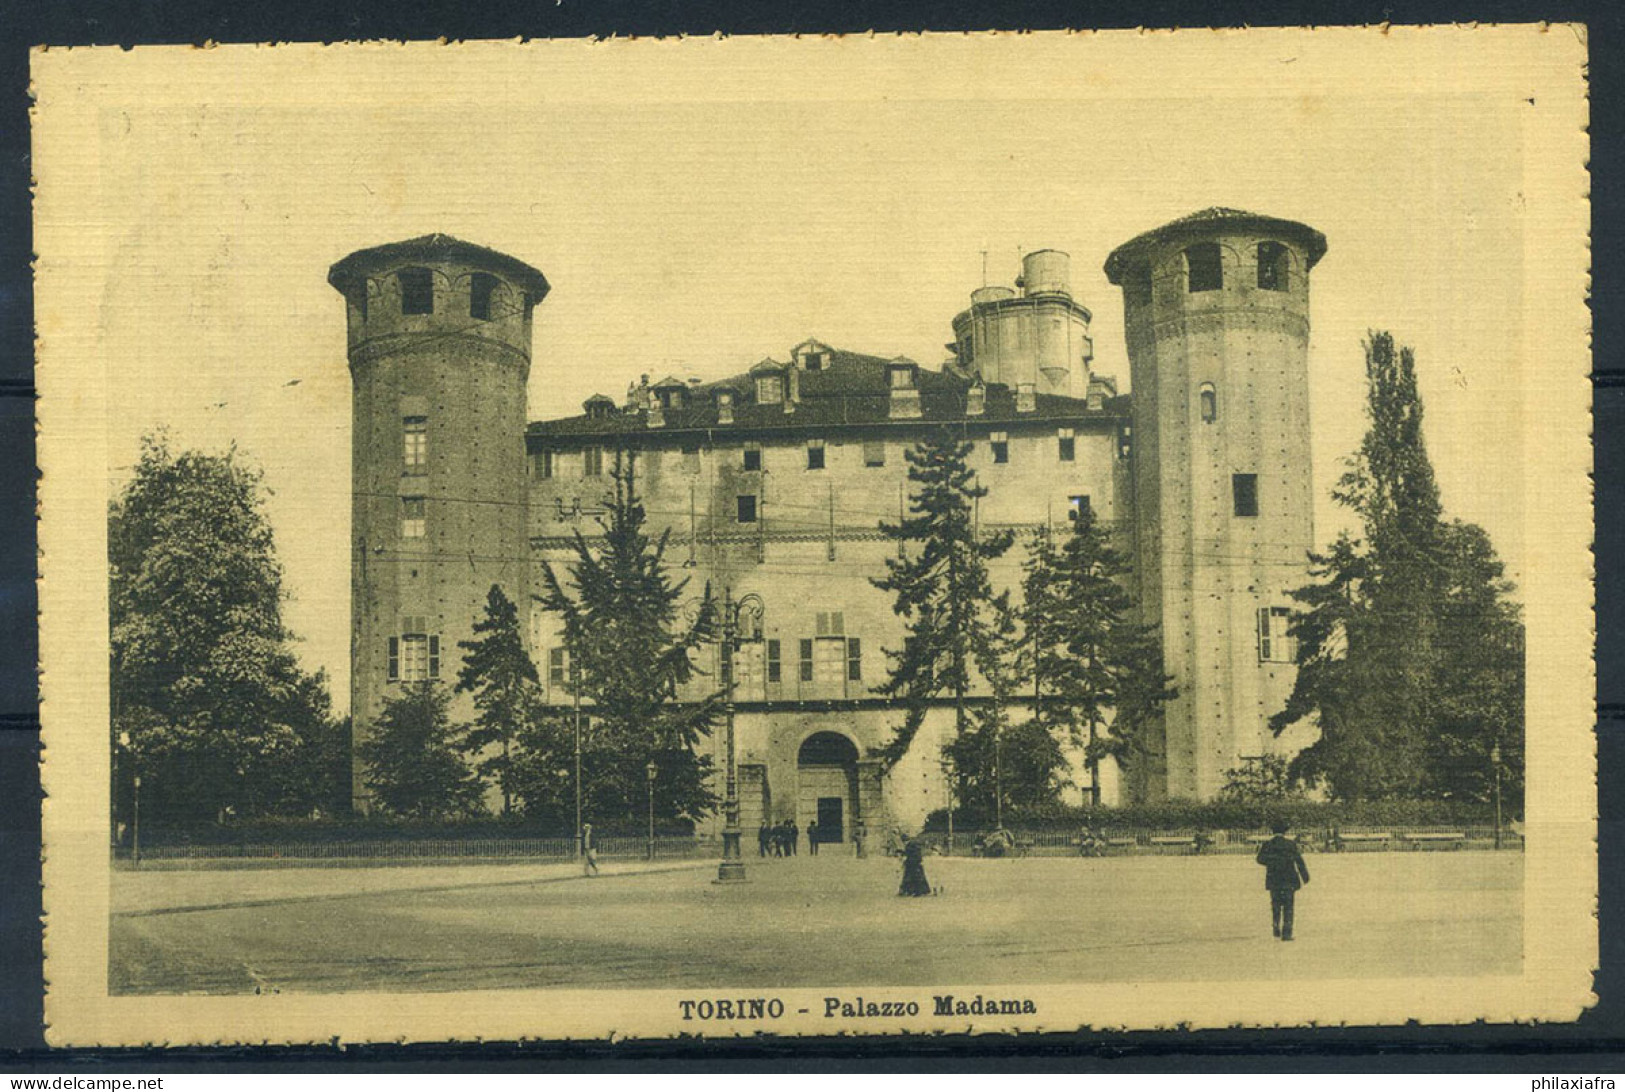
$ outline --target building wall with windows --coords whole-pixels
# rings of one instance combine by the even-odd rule
[[[1293,684],[1290,590],[1306,582],[1305,556],[1313,544],[1307,368],[1309,276],[1326,240],[1304,224],[1213,208],[1134,238],[1107,258],[1106,273],[1124,292],[1132,397],[1090,369],[1089,311],[1069,294],[1067,255],[1040,250],[1025,262],[1021,291],[983,286],[954,324],[953,358],[938,368],[835,348],[813,338],[717,382],[642,376],[622,398],[594,394],[576,415],[525,424],[532,309],[549,288],[540,272],[499,253],[437,235],[362,251],[334,265],[329,281],[347,298],[354,393],[352,706],[358,743],[386,697],[416,677],[456,678],[459,652],[495,583],[518,605],[549,701],[569,704],[568,669],[552,619],[530,607],[544,564],[568,565],[575,532],[594,533],[618,458],[632,458],[652,532],[669,532],[667,562],[691,587],[760,600],[760,620],[738,651],[737,729],[744,823],[834,816],[848,839],[854,823],[916,825],[947,800],[940,754],[954,723],[949,701],[933,709],[909,756],[883,775],[876,756],[902,721],[902,710],[873,692],[904,632],[888,595],[871,586],[896,548],[877,526],[900,517],[910,492],[904,452],[929,430],[949,429],[974,445],[970,463],[989,494],[977,505],[980,527],[1016,529],[1019,544],[992,568],[996,588],[1018,585],[1023,538],[1088,507],[1132,554],[1145,618],[1161,628],[1166,666],[1180,692],[1165,715],[1166,795],[1207,798],[1247,756],[1294,751],[1305,739],[1276,740],[1266,727]],[[716,648],[689,691],[696,699],[720,682]],[[722,732],[708,743],[723,768]]]

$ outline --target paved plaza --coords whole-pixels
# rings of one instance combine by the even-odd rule
[[[1518,973],[1521,963],[1523,857],[1517,852],[1395,852],[1309,856],[1314,881],[1298,897],[1298,941],[1287,945],[1272,939],[1261,869],[1248,856],[993,860],[928,858],[927,869],[940,897],[898,899],[899,861],[828,853],[781,860],[747,859],[749,884],[718,887],[713,863],[610,864],[599,878],[585,878],[570,864],[115,872],[110,977],[115,993],[208,993],[577,987],[608,988],[923,985],[942,982],[1045,983],[1096,981],[1444,976]]]

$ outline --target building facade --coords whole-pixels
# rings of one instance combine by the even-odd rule
[[[878,528],[903,514],[910,494],[904,450],[928,432],[946,428],[972,444],[971,464],[987,493],[976,512],[983,529],[1014,528],[1019,545],[992,567],[996,588],[1020,583],[1021,538],[1090,510],[1133,556],[1145,616],[1162,628],[1167,666],[1182,694],[1166,713],[1167,769],[1158,790],[1179,797],[1209,797],[1243,758],[1280,748],[1265,726],[1291,686],[1286,590],[1304,583],[1303,559],[1312,544],[1307,397],[1308,271],[1324,252],[1324,238],[1299,223],[1212,209],[1138,237],[1110,255],[1107,275],[1124,289],[1133,395],[1091,371],[1090,311],[1070,293],[1068,255],[1044,250],[1027,256],[1017,289],[982,287],[952,324],[951,358],[937,368],[835,348],[813,338],[718,382],[644,375],[619,399],[594,394],[575,416],[523,423],[532,309],[548,292],[542,273],[495,252],[437,235],[359,252],[335,265],[329,279],[349,300],[350,358],[355,387],[352,709],[358,743],[390,690],[419,677],[456,678],[456,641],[466,639],[493,583],[519,604],[548,701],[570,703],[568,663],[552,618],[529,608],[544,566],[568,564],[575,533],[593,534],[617,458],[632,458],[651,529],[669,531],[668,562],[749,606],[733,666],[742,825],[789,818],[849,839],[854,824],[915,826],[949,801],[940,752],[954,727],[951,703],[932,710],[908,754],[888,770],[875,757],[901,723],[901,709],[873,693],[903,635],[889,596],[871,585],[897,547]],[[721,652],[712,649],[690,696],[717,686]],[[726,766],[721,732],[711,740],[718,771]],[[1113,800],[1115,784],[1105,769],[1101,796]]]

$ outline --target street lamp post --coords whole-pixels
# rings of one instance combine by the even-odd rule
[[[129,731],[121,731],[117,738],[119,746],[126,756],[132,773],[132,867],[140,867],[140,792],[141,784],[140,769]]]
[[[740,806],[737,773],[737,750],[733,693],[735,652],[742,617],[748,617],[758,625],[764,607],[759,596],[747,594],[737,602],[732,601],[730,589],[725,589],[723,611],[723,639],[721,653],[722,683],[725,697],[726,769],[722,860],[719,864],[717,883],[745,883],[746,877],[741,850]]]
[[[648,832],[646,854],[646,859],[653,861],[655,853],[654,796],[654,790],[659,768],[652,759],[646,766],[648,797]]]
[[[580,697],[580,675],[573,657],[570,658],[569,671],[572,684],[572,693],[574,713],[574,806],[575,856],[579,857],[587,851],[584,842],[582,819],[582,719]]]
[[[1490,754],[1494,778],[1494,800],[1495,814],[1494,837],[1494,847],[1497,851],[1502,848],[1502,807],[1501,784],[1501,755],[1499,744],[1495,743],[1492,747]]]

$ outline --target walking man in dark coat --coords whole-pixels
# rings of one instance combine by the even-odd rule
[[[797,823],[791,817],[786,826],[786,841],[788,854],[794,857],[798,852],[798,844],[800,831]]]
[[[809,845],[809,851],[810,855],[817,855],[819,851],[819,826],[817,820],[814,819],[809,822],[807,829],[807,837]]]
[[[1300,850],[1294,841],[1286,837],[1289,827],[1285,821],[1276,821],[1272,826],[1274,836],[1261,846],[1255,860],[1266,869],[1265,881],[1271,900],[1272,926],[1274,935],[1284,941],[1293,941],[1294,907],[1296,890],[1309,882],[1310,877]]]
[[[758,835],[759,851],[759,856],[766,857],[768,854],[769,843],[771,834],[770,829],[764,818],[759,827]]]

